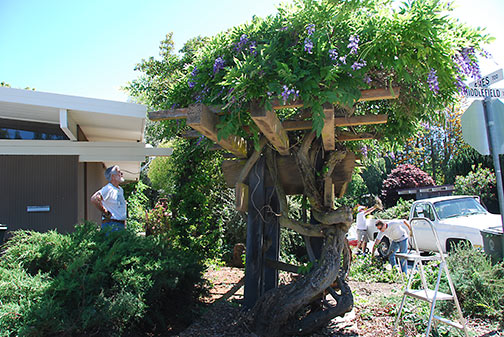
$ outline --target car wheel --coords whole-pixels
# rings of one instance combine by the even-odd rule
[[[446,249],[447,253],[450,253],[455,250],[455,248],[461,245],[467,245],[472,246],[470,242],[471,241],[460,239],[448,239],[446,243]]]
[[[377,249],[378,252],[381,257],[387,257],[390,245],[390,242],[388,238],[387,237],[383,237],[378,246]]]

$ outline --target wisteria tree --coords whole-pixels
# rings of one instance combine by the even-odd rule
[[[279,8],[277,14],[266,18],[253,18],[251,22],[231,29],[211,38],[191,40],[179,56],[173,53],[170,44],[165,42],[161,61],[150,59],[139,65],[145,76],[129,85],[132,94],[146,99],[154,109],[176,110],[188,107],[189,111],[215,106],[219,142],[233,140],[255,145],[238,153],[250,158],[264,156],[279,199],[280,212],[274,212],[281,225],[295,230],[304,235],[322,238],[323,242],[320,256],[307,274],[288,286],[271,290],[259,299],[252,311],[254,332],[263,336],[307,333],[352,309],[353,297],[345,279],[349,256],[345,249],[345,236],[351,221],[351,211],[346,208],[336,209],[324,202],[324,181],[347,154],[362,148],[359,142],[344,142],[344,132],[355,135],[370,134],[382,143],[393,143],[406,139],[422,120],[426,120],[456,100],[465,79],[478,77],[477,54],[483,52],[482,45],[490,40],[482,31],[465,26],[449,16],[450,5],[437,0],[412,0],[397,6],[392,1],[376,0],[302,0]],[[281,156],[293,157],[298,168],[315,223],[307,223],[289,217],[286,194],[278,176],[277,159]],[[272,111],[280,106],[285,108],[275,111],[280,123],[290,118],[310,123],[311,129],[280,134],[272,146],[264,146],[263,130],[257,120],[256,111]],[[348,118],[387,115],[387,124],[339,126],[334,147],[328,147],[322,140],[328,118]],[[336,304],[329,308],[312,305],[332,286]],[[393,100],[368,100],[362,95],[368,89],[384,89]],[[180,120],[166,124],[173,130],[180,130]]]

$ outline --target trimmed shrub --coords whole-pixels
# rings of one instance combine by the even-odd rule
[[[391,207],[397,202],[398,198],[397,189],[414,188],[428,186],[434,186],[435,183],[431,176],[430,176],[425,172],[411,164],[403,164],[392,170],[383,183],[383,189],[382,191],[383,199],[387,207]]]
[[[77,226],[75,233],[64,235],[54,232],[42,233],[23,231],[16,232],[10,241],[4,246],[5,250],[0,262],[0,296],[2,304],[0,308],[0,336],[20,335],[25,336],[128,336],[140,331],[158,333],[189,322],[191,318],[191,306],[200,295],[203,269],[191,251],[171,248],[169,241],[160,236],[141,237],[130,231],[100,232],[94,223]]]
[[[397,201],[397,205],[378,212],[374,212],[374,216],[379,219],[408,219],[410,212],[411,206],[414,200],[406,200],[406,201],[401,198]]]

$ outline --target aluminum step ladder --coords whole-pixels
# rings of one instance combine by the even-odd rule
[[[405,259],[413,262],[413,266],[410,272],[396,319],[394,329],[396,332],[407,297],[410,297],[431,303],[430,304],[430,312],[425,337],[429,336],[433,320],[455,327],[464,331],[466,337],[469,337],[466,320],[463,316],[462,312],[448,268],[445,258],[446,254],[443,253],[437,232],[434,226],[430,220],[426,218],[414,218],[409,222],[412,229],[412,236],[415,252],[413,253],[396,253],[397,259]],[[422,256],[418,248],[417,242],[415,237],[414,224],[420,221],[427,222],[431,228],[436,244],[438,252],[432,256]],[[435,315],[434,314],[435,305],[437,300],[453,301],[457,309],[459,318],[457,322]],[[431,261],[439,261],[437,280],[433,290],[428,288],[425,276],[424,263]],[[450,289],[450,294],[444,293],[439,291],[439,287],[443,271],[445,273]],[[414,276],[418,271],[420,273],[421,283],[421,289],[411,289],[411,284],[413,280]]]

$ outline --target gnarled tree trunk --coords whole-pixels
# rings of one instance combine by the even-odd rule
[[[316,163],[317,152],[321,151],[320,143],[314,142],[315,137],[313,133],[307,135],[296,153],[296,161],[302,175],[305,192],[311,205],[313,217],[320,223],[316,224],[306,224],[288,217],[288,206],[285,192],[279,182],[274,154],[270,149],[266,149],[266,163],[273,180],[280,203],[280,225],[290,228],[305,236],[322,237],[323,243],[321,255],[318,261],[314,261],[314,265],[308,274],[302,276],[292,283],[284,287],[272,289],[263,295],[252,309],[253,325],[254,332],[261,336],[274,336],[307,334],[327,324],[332,318],[343,315],[351,310],[353,306],[353,297],[350,289],[345,280],[348,271],[351,254],[346,239],[346,234],[352,220],[351,210],[347,208],[335,210],[330,207],[325,207],[322,199],[324,175],[331,174],[333,169],[344,156],[344,150],[331,152],[326,155],[326,161],[317,175]],[[325,298],[327,291],[332,295],[333,300],[328,302]]]

